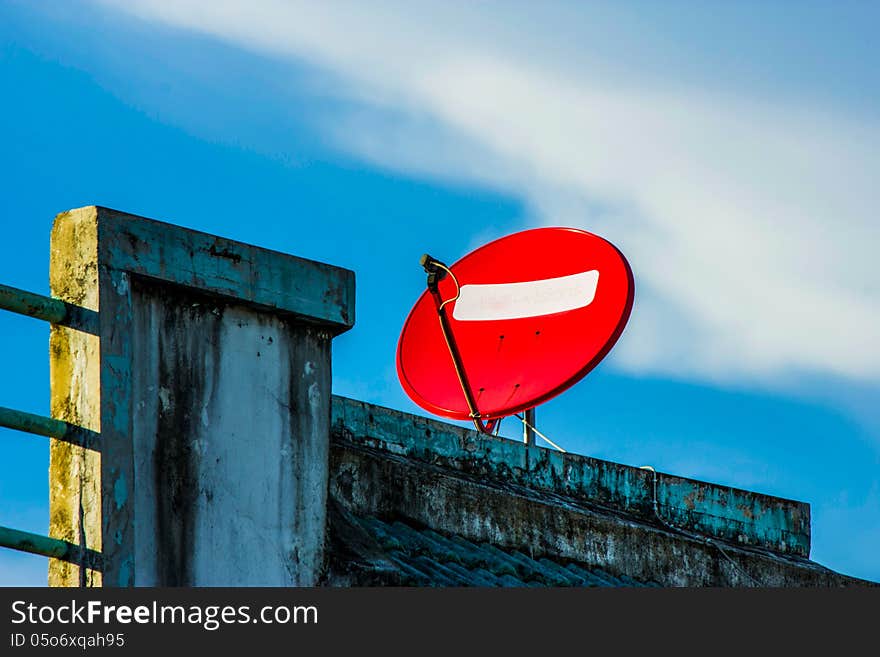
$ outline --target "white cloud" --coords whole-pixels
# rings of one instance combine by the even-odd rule
[[[352,4],[266,2],[126,0],[106,3],[142,18],[206,33],[255,51],[309,62],[332,77],[327,87],[358,102],[359,109],[325,124],[336,145],[384,167],[497,187],[524,199],[539,223],[579,225],[610,238],[628,255],[637,276],[637,303],[631,324],[612,359],[621,368],[714,380],[763,379],[808,372],[876,381],[880,378],[880,352],[874,345],[880,330],[880,279],[873,261],[880,234],[875,214],[880,197],[874,178],[880,166],[880,126],[865,119],[778,100],[770,102],[696,86],[647,84],[637,72],[616,70],[553,38],[551,9],[525,41],[512,23],[529,17],[521,5],[505,11],[483,5]]]

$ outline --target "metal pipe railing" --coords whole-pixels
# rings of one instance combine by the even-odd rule
[[[0,546],[6,547],[39,555],[61,559],[70,560],[80,553],[79,546],[62,540],[3,526],[0,526]]]
[[[6,285],[0,284],[0,308],[53,323],[61,323],[68,317],[68,305],[63,301],[30,292]]]
[[[88,309],[68,304],[63,301],[0,284],[0,308],[56,324],[64,324],[97,334],[97,313]],[[4,547],[81,564],[87,568],[101,569],[101,556],[99,552],[62,540],[0,525],[0,547]],[[0,427],[63,440],[93,449],[97,442],[95,432],[55,419],[0,406]]]
[[[94,451],[100,451],[100,435],[95,431],[59,420],[4,407],[0,407],[0,427],[53,438]]]
[[[77,545],[63,540],[12,528],[0,526],[0,546],[47,557],[54,558],[78,564],[96,570],[102,570],[102,558],[100,552]]]
[[[60,439],[65,438],[72,428],[67,422],[0,406],[0,427],[4,427],[25,432]]]

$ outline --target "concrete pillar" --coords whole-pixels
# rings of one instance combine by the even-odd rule
[[[282,586],[315,584],[322,563],[326,507],[331,389],[331,339],[354,323],[354,275],[350,271],[98,207],[87,207],[58,215],[53,229],[50,280],[53,295],[83,308],[84,321],[78,328],[53,327],[50,342],[53,416],[95,431],[95,440],[84,446],[52,441],[50,468],[50,534],[102,553],[101,571],[52,559],[49,569],[50,585]]]

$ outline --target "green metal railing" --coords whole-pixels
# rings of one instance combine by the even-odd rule
[[[79,552],[79,547],[69,542],[0,525],[0,545],[35,554],[62,559],[67,559]]]
[[[87,330],[94,326],[95,312],[75,307],[63,301],[0,284],[0,309],[6,310],[56,324],[66,324]],[[70,561],[96,569],[100,569],[100,554],[73,543],[0,525],[0,546],[53,558]],[[95,446],[97,435],[93,432],[57,419],[42,416],[0,406],[0,427],[57,439],[91,448]]]
[[[67,304],[61,300],[47,297],[8,286],[0,284],[0,308],[53,323],[62,323],[68,315]]]
[[[63,421],[3,407],[0,407],[0,426],[7,428],[38,435],[62,439],[72,430],[72,426]]]

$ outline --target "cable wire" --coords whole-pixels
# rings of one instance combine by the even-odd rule
[[[660,522],[668,528],[678,533],[708,545],[713,546],[731,563],[737,572],[745,578],[751,581],[754,585],[760,587],[764,585],[761,582],[740,567],[740,565],[727,553],[717,541],[710,537],[692,532],[677,526],[666,520],[660,515],[657,491],[658,472],[651,466],[648,465],[638,468],[652,472],[653,476],[653,483],[652,487],[653,491],[653,510],[655,515]]]
[[[517,414],[514,416],[521,420],[523,424],[541,438],[548,443],[557,450],[563,453],[567,453],[567,451],[559,446],[548,438],[536,428],[526,421],[523,415]]]
[[[456,301],[460,298],[461,288],[457,278],[452,271],[452,270],[439,261],[434,261],[434,264],[448,273],[456,287],[456,292],[455,296],[446,300],[442,301],[438,308],[438,312],[444,308],[446,304]]]

